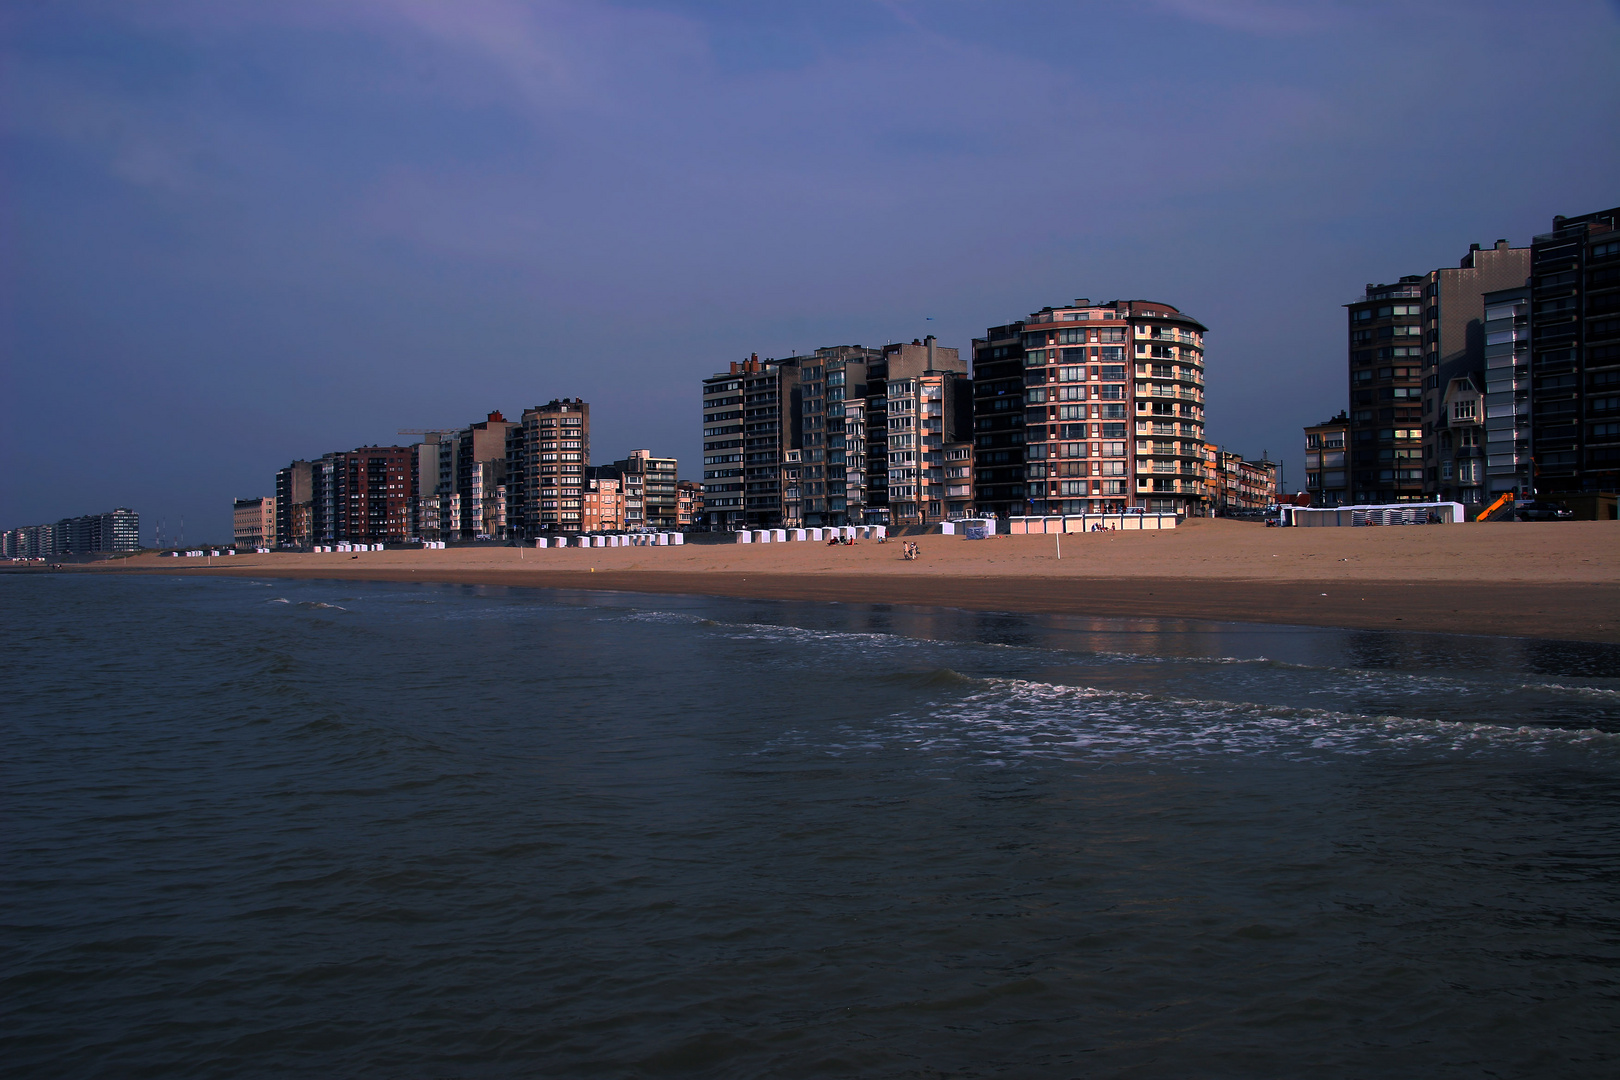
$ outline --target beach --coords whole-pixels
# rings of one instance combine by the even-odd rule
[[[1496,523],[1447,526],[1279,529],[1222,519],[1191,519],[1175,530],[997,537],[980,541],[936,534],[918,538],[923,557],[906,562],[900,541],[831,547],[823,543],[690,543],[677,547],[535,549],[497,546],[349,553],[238,555],[203,560],[146,555],[91,566],[85,570],[499,585],[853,603],[879,603],[1027,613],[1188,619],[1620,642],[1620,526],[1613,522]]]

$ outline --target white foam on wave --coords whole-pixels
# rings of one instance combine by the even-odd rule
[[[1215,700],[1172,698],[1145,693],[992,678],[986,688],[951,701],[932,703],[925,713],[911,712],[893,717],[918,750],[963,750],[985,756],[1158,756],[1189,760],[1221,755],[1264,755],[1299,760],[1416,750],[1477,754],[1510,749],[1518,753],[1541,753],[1562,748],[1592,751],[1620,762],[1620,736],[1591,729],[1577,730],[1438,720]]]

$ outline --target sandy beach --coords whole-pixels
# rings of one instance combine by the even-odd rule
[[[905,562],[899,542],[838,547],[809,543],[543,550],[493,547],[351,553],[239,555],[208,560],[141,556],[82,568],[89,572],[147,572],[479,584],[950,607],[970,610],[1198,619],[1620,642],[1620,526],[1613,522],[1514,523],[1344,529],[1268,529],[1256,523],[1194,519],[1171,531],[1076,534],[1053,536],[1003,536],[977,541],[945,536],[921,537],[922,559]]]

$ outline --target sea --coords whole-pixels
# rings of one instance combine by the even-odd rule
[[[1483,637],[421,584],[38,573],[0,576],[0,1070],[6,1077],[1599,1077],[1620,1075],[1620,646]]]

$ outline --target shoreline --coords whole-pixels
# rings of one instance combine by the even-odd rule
[[[666,548],[527,549],[490,547],[350,553],[243,555],[213,560],[212,566],[151,555],[70,567],[60,572],[208,575],[508,586],[818,602],[888,604],[1027,614],[1168,619],[1503,636],[1550,640],[1620,643],[1620,527],[1606,521],[1349,529],[1273,529],[1242,522],[1195,521],[1169,532],[1064,535],[1064,558],[1058,560],[1054,536],[1000,537],[982,542],[935,535],[922,537],[924,559],[904,563],[899,543],[835,548],[809,543],[755,545],[697,544]]]

